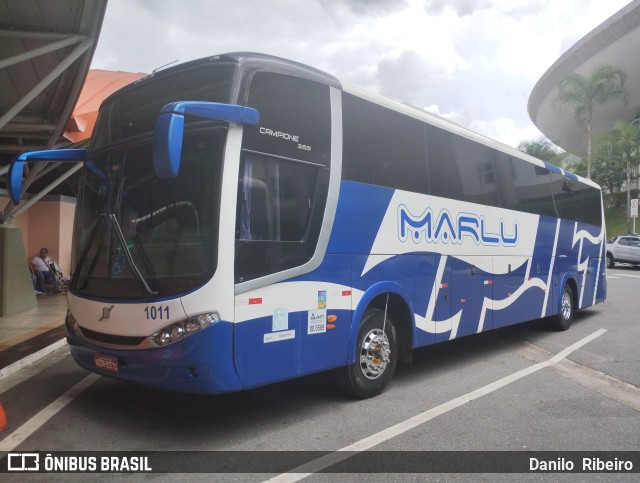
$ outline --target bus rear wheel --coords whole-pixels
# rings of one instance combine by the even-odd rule
[[[357,398],[364,399],[378,395],[383,391],[392,378],[398,359],[398,350],[395,324],[387,313],[385,322],[385,312],[375,308],[370,308],[365,312],[360,325],[356,342],[356,355],[355,362],[344,368],[340,378],[341,387],[350,395]]]
[[[564,331],[570,328],[573,318],[575,310],[573,292],[569,284],[565,284],[563,287],[561,300],[559,313],[554,317],[552,319],[552,328],[559,331]]]

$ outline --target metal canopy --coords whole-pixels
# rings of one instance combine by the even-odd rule
[[[95,48],[106,8],[107,0],[3,0],[0,4],[0,189],[5,187],[5,174],[12,159],[22,152],[57,147],[60,143],[69,144],[61,136],[82,88]],[[37,178],[37,172],[43,170],[45,166],[35,166],[26,184]]]

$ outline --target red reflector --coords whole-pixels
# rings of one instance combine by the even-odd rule
[[[351,290],[344,290],[346,291],[342,291],[342,296],[351,296],[352,292]]]
[[[338,317],[337,316],[332,314],[327,316],[327,322],[332,323],[336,321]]]
[[[335,328],[335,324],[327,324],[326,328],[328,329],[326,330],[330,330]]]
[[[249,300],[249,304],[251,305],[255,305],[262,304],[262,298],[250,298]]]
[[[442,283],[441,286],[441,288],[448,288],[448,283]]]
[[[460,299],[461,304],[462,303],[465,303],[466,301],[466,299]]]

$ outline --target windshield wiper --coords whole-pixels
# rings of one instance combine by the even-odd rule
[[[157,296],[158,292],[151,289],[146,280],[135,263],[132,255],[120,226],[115,215],[116,214],[108,214],[109,218],[112,224],[115,228],[116,233],[121,244],[126,258],[133,273],[150,296]]]
[[[72,287],[77,287],[82,276],[82,269],[87,259],[93,243],[105,222],[105,215],[101,215],[98,222],[94,226],[90,234],[87,242],[77,262],[75,272],[72,279],[71,284]],[[87,271],[85,279],[89,278],[93,272],[97,263],[97,257]]]

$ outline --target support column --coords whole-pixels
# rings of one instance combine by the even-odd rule
[[[30,272],[28,268],[28,259],[25,251],[21,233],[18,228],[10,224],[1,224],[0,229],[0,317],[11,316],[31,309],[38,308]]]

